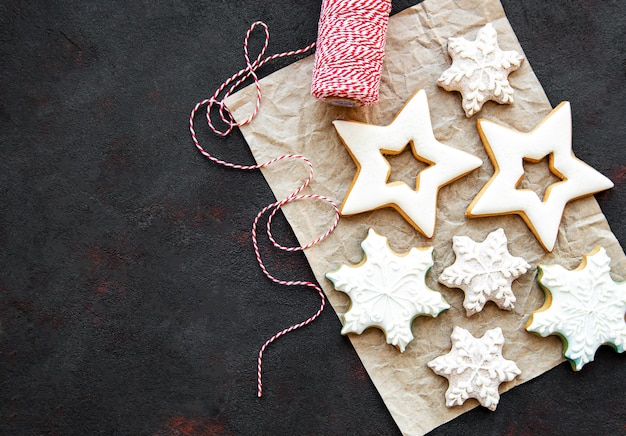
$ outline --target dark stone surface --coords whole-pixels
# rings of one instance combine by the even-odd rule
[[[244,65],[240,44],[250,23],[262,18],[272,30],[271,53],[299,48],[315,40],[320,1],[223,1],[72,2],[6,1],[0,4],[0,311],[0,434],[96,435],[305,434],[393,435],[399,432],[347,339],[339,335],[340,322],[329,309],[313,325],[284,337],[268,350],[265,365],[266,397],[255,398],[255,361],[259,346],[274,332],[315,312],[318,302],[310,291],[273,286],[256,266],[248,233],[256,212],[274,199],[260,172],[235,172],[210,163],[194,149],[186,124],[191,107]],[[624,211],[626,184],[626,1],[506,0],[504,6],[529,60],[553,105],[568,99],[572,104],[576,155],[614,180],[616,188],[596,196],[620,242],[626,241]],[[592,364],[575,374],[566,363],[505,394],[495,414],[479,408],[435,430],[432,434],[626,434],[625,357],[604,346]],[[253,162],[239,132],[222,141],[201,128],[202,143],[219,157],[236,162]],[[267,248],[266,262],[279,277],[313,279],[303,254],[285,256]],[[263,76],[296,60],[283,58],[262,68]],[[394,13],[415,2],[395,1]],[[283,224],[282,241],[296,243]]]

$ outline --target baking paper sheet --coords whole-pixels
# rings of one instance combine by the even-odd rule
[[[444,397],[447,380],[434,374],[425,363],[451,350],[450,335],[454,326],[461,326],[479,338],[490,328],[501,327],[505,335],[504,357],[515,361],[523,373],[517,379],[500,387],[501,393],[539,375],[562,361],[562,343],[557,337],[540,338],[523,330],[530,313],[543,305],[544,295],[535,280],[537,263],[558,263],[569,269],[577,268],[583,256],[597,245],[603,245],[612,259],[613,280],[625,280],[626,257],[594,198],[589,197],[570,202],[566,207],[554,252],[546,253],[518,215],[470,219],[465,217],[466,207],[493,173],[493,167],[479,138],[475,121],[480,116],[522,131],[530,131],[550,112],[551,106],[527,59],[509,78],[515,93],[515,105],[500,105],[489,101],[477,116],[467,119],[461,107],[461,95],[444,91],[436,85],[437,79],[451,64],[447,51],[447,38],[462,36],[473,41],[479,29],[489,22],[494,23],[501,49],[523,52],[498,0],[428,0],[390,18],[379,104],[368,108],[341,108],[328,105],[309,96],[314,57],[308,57],[261,80],[263,99],[260,112],[254,121],[241,129],[258,163],[288,153],[300,153],[311,159],[315,169],[314,181],[306,191],[331,197],[341,204],[356,172],[356,167],[331,124],[334,119],[347,119],[382,125],[387,125],[411,95],[421,88],[427,92],[435,136],[439,141],[476,155],[484,161],[482,167],[440,190],[435,235],[430,239],[423,237],[395,211],[389,208],[342,218],[338,227],[328,239],[305,252],[312,269],[338,315],[342,315],[349,307],[349,297],[334,289],[324,274],[343,264],[355,264],[363,260],[360,245],[370,227],[388,237],[391,248],[401,254],[413,247],[434,247],[435,265],[427,275],[427,284],[444,295],[452,307],[437,318],[419,317],[413,324],[414,339],[403,354],[386,343],[382,331],[372,328],[359,335],[349,336],[368,373],[402,432],[407,435],[422,434],[477,406],[477,401],[469,400],[461,407],[446,408]],[[483,241],[489,232],[501,227],[506,231],[511,255],[524,257],[533,267],[512,285],[517,301],[514,311],[502,311],[489,302],[481,313],[467,318],[462,306],[463,292],[436,283],[442,270],[453,263],[452,235],[466,235],[477,241]],[[333,217],[330,207],[322,202],[308,200],[288,204],[283,210],[299,241],[304,244],[325,232]],[[282,199],[304,180],[308,169],[300,162],[284,161],[264,169],[263,173],[277,198]],[[251,86],[230,97],[226,103],[237,120],[247,118],[255,105],[255,91]],[[403,153],[392,161],[392,178],[414,178],[418,169],[410,153]],[[547,164],[527,166],[527,178],[538,185],[551,183]]]

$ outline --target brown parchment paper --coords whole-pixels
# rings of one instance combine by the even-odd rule
[[[306,191],[331,197],[341,204],[356,172],[356,167],[331,124],[334,119],[351,119],[379,125],[388,124],[410,96],[422,88],[427,92],[435,136],[439,141],[474,154],[483,160],[482,167],[440,190],[435,235],[430,240],[423,237],[395,211],[389,208],[342,218],[335,232],[326,240],[305,252],[315,275],[339,317],[349,308],[349,298],[334,289],[324,274],[342,264],[355,264],[363,260],[360,245],[370,227],[388,237],[391,248],[401,254],[413,247],[434,247],[435,265],[427,275],[427,284],[444,295],[452,307],[437,318],[418,317],[413,324],[414,339],[403,354],[386,343],[382,331],[372,328],[350,338],[368,373],[402,432],[408,435],[422,434],[477,406],[477,401],[469,400],[461,407],[446,408],[444,396],[448,381],[434,374],[425,363],[450,350],[450,335],[454,326],[462,326],[478,338],[489,328],[501,327],[505,336],[504,357],[516,361],[522,372],[517,379],[500,387],[501,393],[539,375],[562,361],[562,344],[557,337],[540,338],[524,330],[530,313],[543,305],[544,295],[535,281],[537,263],[558,263],[569,269],[577,267],[583,255],[598,245],[604,246],[612,260],[612,273],[615,280],[625,280],[626,257],[594,198],[589,197],[570,202],[565,209],[556,245],[552,253],[546,253],[518,215],[470,219],[465,217],[466,207],[493,173],[493,167],[480,140],[476,127],[476,117],[487,118],[522,131],[529,131],[550,112],[551,106],[527,60],[509,78],[515,92],[515,105],[504,105],[488,102],[477,116],[467,120],[461,107],[461,95],[444,91],[436,85],[437,78],[450,64],[447,48],[447,39],[458,35],[474,40],[478,30],[488,22],[494,23],[501,49],[523,52],[498,0],[428,0],[390,18],[379,104],[368,108],[340,108],[323,103],[309,96],[314,57],[306,58],[261,80],[263,99],[257,118],[241,129],[258,163],[286,153],[300,153],[310,158],[315,168],[314,181]],[[453,263],[452,235],[466,235],[479,242],[499,226],[505,229],[512,255],[524,257],[533,267],[512,285],[517,301],[514,311],[501,311],[492,302],[480,313],[468,319],[462,306],[463,292],[436,283],[442,270]],[[283,210],[299,241],[306,244],[326,230],[333,217],[330,207],[323,202],[308,200],[288,204]],[[277,198],[282,199],[303,181],[308,171],[304,164],[284,161],[264,169],[263,173]],[[256,92],[250,87],[231,96],[226,102],[236,119],[244,119],[252,112]],[[393,179],[414,179],[419,168],[410,153],[402,153],[391,161]],[[547,166],[536,164],[526,168],[528,181],[539,186],[551,183]]]

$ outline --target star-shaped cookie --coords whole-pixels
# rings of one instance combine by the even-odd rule
[[[481,339],[473,337],[466,329],[456,326],[451,336],[452,348],[450,352],[431,361],[427,364],[435,373],[448,379],[449,386],[445,394],[447,408],[460,405],[470,398],[476,398],[481,405],[492,411],[496,409],[500,396],[498,390],[500,384],[512,380],[521,373],[515,362],[505,359],[502,354],[502,348],[505,341],[500,327],[486,331]]]
[[[475,41],[469,41],[462,37],[453,37],[448,40],[448,52],[453,62],[450,68],[443,72],[438,81],[438,85],[448,91],[459,91],[462,95],[462,106],[468,118],[480,111],[484,103],[491,100],[501,104],[508,104],[513,103],[513,89],[508,82],[508,75],[519,68],[525,58],[516,51],[504,51],[500,49],[497,40],[497,33],[492,24],[489,23],[479,30]]]
[[[475,156],[437,141],[433,133],[426,93],[421,89],[409,100],[391,123],[386,126],[372,125],[360,122],[337,120],[332,123],[357,166],[357,173],[341,207],[341,214],[350,215],[390,206],[394,208],[411,224],[428,238],[434,235],[438,192],[441,187],[454,181],[480,166],[483,162]],[[430,165],[416,175],[415,187],[411,187],[400,181],[388,183],[390,172],[390,166],[383,154],[400,154],[405,148],[409,145],[415,158]]]
[[[559,265],[538,265],[538,280],[545,292],[546,298],[544,306],[531,314],[526,329],[545,337],[554,334],[561,338],[565,346],[564,354],[576,371],[580,370],[585,364],[593,360],[596,350],[603,344],[611,345],[621,354],[626,346],[626,323],[624,317],[626,313],[626,282],[614,282],[610,275],[610,259],[603,247],[597,247],[589,254],[585,255],[581,264],[573,271],[567,270]]]
[[[465,236],[453,236],[453,248],[456,258],[454,264],[445,268],[439,278],[439,282],[451,288],[457,287],[465,291],[464,307],[468,317],[481,311],[488,300],[494,301],[501,309],[512,310],[516,300],[511,287],[512,282],[527,271],[531,267],[523,258],[511,256],[507,247],[507,239],[503,229],[499,229],[490,233],[483,242],[478,243]]]
[[[434,317],[450,307],[441,294],[428,288],[425,282],[425,275],[433,265],[432,248],[414,248],[402,255],[395,254],[387,244],[387,238],[379,235],[371,228],[366,238],[362,241],[361,246],[365,254],[363,261],[355,266],[342,265],[338,270],[327,273],[326,277],[333,282],[336,289],[347,294],[351,300],[351,307],[343,316],[344,324],[341,333],[345,335],[349,333],[361,334],[367,327],[378,327],[384,331],[387,343],[396,346],[403,352],[408,343],[414,338],[411,329],[413,320],[418,316],[427,315]]]
[[[568,102],[561,102],[532,132],[524,133],[499,125],[494,122],[483,119],[478,119],[478,129],[484,145],[495,170],[494,174],[473,200],[466,211],[468,217],[514,214],[520,214],[545,250],[549,252],[553,250],[566,203],[572,200],[611,188],[613,184],[609,179],[573,155],[572,148],[571,108]],[[542,200],[530,189],[516,189],[524,177],[523,160],[538,162],[549,155],[550,171],[561,180],[548,186]]]

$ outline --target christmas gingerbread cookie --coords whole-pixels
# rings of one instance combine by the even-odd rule
[[[448,91],[459,91],[462,96],[462,106],[468,119],[482,109],[484,103],[491,100],[501,104],[510,104],[514,101],[513,97],[514,89],[509,85],[508,75],[519,68],[524,59],[522,55],[515,51],[504,51],[500,49],[497,40],[497,34],[492,24],[488,22],[478,33],[475,41],[469,41],[462,37],[453,37],[448,40],[448,52],[453,62],[450,68],[443,72],[437,82],[439,86]]]
[[[554,247],[565,206],[569,201],[596,193],[613,187],[613,183],[606,177],[573,155],[572,146],[571,108],[568,102],[563,102],[550,112],[538,126],[530,132],[520,132],[484,119],[478,120],[478,128],[483,143],[495,170],[494,174],[471,202],[466,212],[467,217],[519,214],[523,219],[546,251],[551,252]],[[550,171],[560,180],[547,187],[542,199],[534,191],[527,189],[519,189],[518,186],[524,177],[524,160],[538,162],[545,158],[549,159]]]
[[[388,245],[387,238],[377,234],[374,230],[370,229],[366,238],[362,241],[361,246],[365,254],[362,262],[354,266],[343,265],[335,271],[327,273],[326,277],[333,282],[336,289],[345,293],[350,297],[351,307],[343,316],[342,334],[354,333],[360,334],[369,327],[378,327],[384,331],[387,343],[398,347],[402,353],[410,341],[414,338],[411,329],[413,321],[417,316],[428,315],[434,317],[450,307],[441,294],[428,288],[425,282],[425,275],[433,265],[432,248],[414,248],[401,256],[392,251]]]
[[[525,330],[544,336],[558,335],[564,343],[564,355],[570,362],[574,370],[578,371],[587,363],[593,360],[596,350],[603,344],[607,344],[615,348],[620,353],[624,352],[626,344],[626,282],[614,282],[610,275],[610,259],[603,247],[597,247],[589,254],[585,255],[579,267],[571,271],[557,265],[538,265],[538,280],[546,295],[545,306],[531,314]]]
[[[468,317],[481,311],[488,300],[494,301],[502,310],[513,310],[516,299],[511,288],[512,282],[527,271],[531,267],[523,258],[511,256],[507,247],[507,238],[502,228],[490,233],[483,242],[478,243],[465,236],[453,236],[453,249],[456,256],[455,264],[445,268],[439,278],[439,282],[451,288],[461,288],[465,293],[464,306]]]
[[[337,120],[332,123],[357,166],[357,172],[341,207],[341,214],[352,215],[389,206],[393,207],[415,228],[429,238],[434,235],[438,192],[441,187],[458,179],[481,165],[482,161],[473,155],[437,141],[433,133],[426,93],[422,89],[412,96],[392,122],[386,126],[372,125],[360,122]],[[404,151],[409,146],[415,158],[427,164],[428,167],[416,174],[414,187],[400,181],[388,183],[391,168],[384,155],[396,155]]]
[[[511,381],[521,373],[515,362],[505,359],[502,354],[502,349],[505,341],[502,331],[499,327],[489,330],[480,338],[475,338],[466,329],[456,326],[451,336],[452,347],[450,352],[431,361],[427,364],[435,373],[448,379],[449,386],[445,394],[447,407],[460,406],[469,398],[476,398],[481,405],[492,411],[496,409],[500,396],[498,390],[500,383]]]

